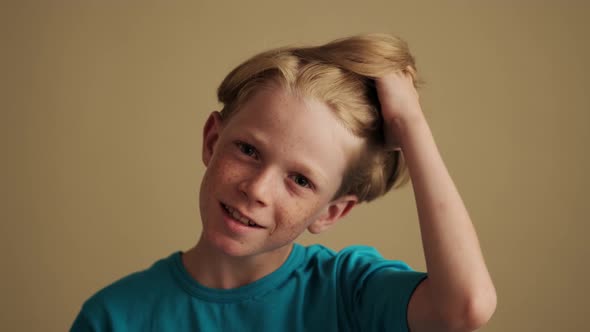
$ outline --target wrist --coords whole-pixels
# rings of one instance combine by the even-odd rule
[[[389,142],[388,145],[403,149],[403,147],[407,141],[411,138],[412,133],[417,133],[426,128],[428,128],[428,125],[423,113],[421,112],[412,112],[412,114],[408,116],[388,119],[384,119],[384,124],[387,131],[386,134],[386,138]]]

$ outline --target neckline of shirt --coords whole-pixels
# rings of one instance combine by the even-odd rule
[[[192,296],[204,300],[218,302],[236,302],[241,301],[262,295],[275,288],[276,285],[286,280],[293,270],[302,263],[304,252],[304,247],[294,242],[292,250],[287,259],[278,269],[266,276],[254,282],[247,285],[232,289],[217,289],[204,286],[191,277],[182,262],[181,251],[174,252],[168,259],[170,269],[176,280],[183,289]]]

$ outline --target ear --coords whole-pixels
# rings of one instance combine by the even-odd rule
[[[337,199],[333,201],[327,206],[325,211],[321,214],[319,218],[315,221],[307,228],[310,233],[316,234],[320,233],[331,227],[333,225],[339,220],[343,217],[346,216],[357,203],[359,199],[354,195],[347,195]]]
[[[222,129],[222,121],[220,113],[214,110],[210,115],[205,124],[203,131],[202,159],[206,167],[209,163],[213,155],[215,146],[217,142]]]

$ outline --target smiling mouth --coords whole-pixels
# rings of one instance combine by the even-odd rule
[[[247,226],[255,228],[265,228],[261,226],[260,226],[250,219],[242,215],[238,210],[231,207],[222,203],[221,204],[221,205],[224,211],[231,217],[235,220]]]

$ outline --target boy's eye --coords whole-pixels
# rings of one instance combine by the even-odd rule
[[[302,187],[311,188],[312,186],[310,181],[305,177],[299,174],[295,174],[297,175],[293,175],[293,180],[297,185]]]
[[[241,142],[237,142],[236,144],[242,153],[251,157],[257,158],[257,152],[255,148],[251,145],[246,143]]]

